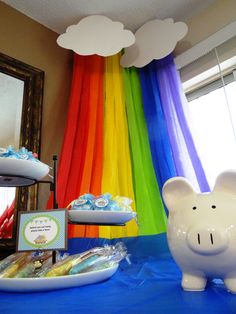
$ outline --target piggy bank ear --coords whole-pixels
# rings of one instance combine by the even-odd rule
[[[162,190],[162,194],[164,202],[167,208],[170,212],[175,210],[175,206],[176,202],[185,197],[191,195],[195,196],[196,192],[192,186],[188,181],[188,180],[183,177],[176,177],[169,179],[164,185]]]
[[[232,194],[236,196],[236,171],[234,170],[228,170],[224,172],[218,175],[218,176],[216,179],[215,185],[213,191],[213,192],[217,192],[222,193]]]

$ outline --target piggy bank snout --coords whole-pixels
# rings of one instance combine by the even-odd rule
[[[227,249],[228,245],[228,238],[227,233],[223,230],[217,229],[210,227],[194,227],[187,231],[187,243],[190,249],[196,253],[203,255],[212,255],[221,253]]]

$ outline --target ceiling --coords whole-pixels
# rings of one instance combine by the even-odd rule
[[[184,21],[201,12],[214,2],[216,0],[131,0],[39,0],[0,0],[50,29],[60,34],[64,32],[69,25],[76,24],[84,17],[97,14],[106,16],[115,21],[119,21],[123,23],[126,29],[130,29],[134,32],[146,22],[155,18],[163,19],[170,17],[177,21]]]

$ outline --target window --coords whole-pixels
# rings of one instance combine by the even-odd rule
[[[187,93],[189,122],[195,144],[209,183],[210,187],[213,188],[216,176],[224,170],[231,169],[236,169],[236,82],[235,80],[236,72],[232,72],[224,77],[224,85],[221,78],[192,92]]]

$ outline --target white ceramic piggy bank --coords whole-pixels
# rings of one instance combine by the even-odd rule
[[[182,286],[184,290],[195,291],[201,291],[205,289],[207,278],[222,278],[228,290],[233,293],[236,293],[236,171],[226,171],[217,177],[214,189],[211,193],[197,193],[191,185],[185,178],[177,177],[168,180],[163,187],[163,198],[169,212],[167,238],[170,250],[176,262],[182,270]]]

